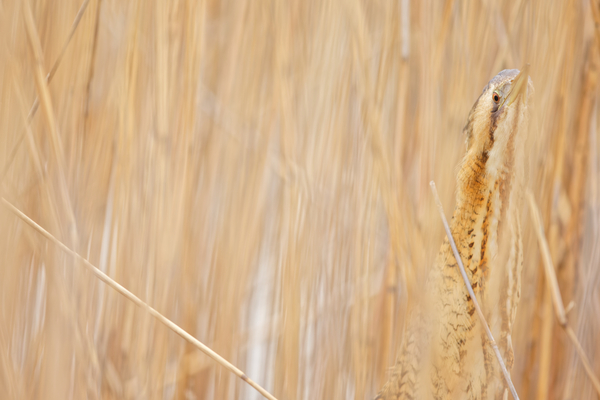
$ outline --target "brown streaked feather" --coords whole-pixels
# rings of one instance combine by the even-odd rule
[[[457,204],[452,217],[450,228],[475,295],[488,306],[488,316],[494,321],[499,321],[498,335],[501,350],[509,368],[514,364],[510,334],[520,294],[520,276],[523,258],[518,214],[519,186],[515,184],[515,171],[523,163],[518,144],[525,122],[526,101],[510,101],[508,107],[495,105],[489,96],[497,89],[503,96],[502,105],[506,101],[518,71],[508,70],[500,73],[490,81],[470,112],[464,130],[467,143],[467,152],[457,176]],[[474,306],[465,287],[447,238],[446,237],[427,281],[427,287],[431,297],[418,309],[411,312],[405,331],[399,358],[377,399],[469,399],[478,400],[502,398],[506,392],[494,355],[476,318]],[[488,283],[494,275],[494,290],[504,287],[503,294],[488,295]]]

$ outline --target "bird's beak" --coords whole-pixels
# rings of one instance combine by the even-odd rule
[[[528,84],[529,78],[529,64],[526,64],[524,68],[522,68],[520,72],[514,79],[511,86],[511,89],[506,99],[505,104],[509,106],[515,102],[520,95],[525,95],[527,91]]]

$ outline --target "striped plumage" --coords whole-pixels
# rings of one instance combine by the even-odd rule
[[[467,148],[457,179],[457,202],[450,226],[475,294],[481,303],[508,368],[512,367],[513,354],[510,335],[520,294],[520,277],[523,258],[519,218],[520,176],[523,169],[523,143],[527,122],[527,103],[534,89],[526,71],[504,70],[490,81],[472,108],[465,129]],[[419,308],[411,311],[403,339],[400,355],[389,379],[376,399],[501,399],[508,395],[493,352],[480,325],[446,237],[427,281],[427,296]]]

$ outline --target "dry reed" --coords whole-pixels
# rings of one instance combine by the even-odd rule
[[[444,209],[452,209],[456,167],[464,151],[463,124],[480,88],[501,69],[529,64],[536,92],[531,131],[526,145],[528,186],[538,199],[562,300],[576,305],[569,314],[570,325],[597,376],[600,370],[600,146],[598,124],[598,6],[584,1],[336,1],[221,1],[7,0],[0,2],[0,189],[3,197],[136,296],[243,371],[279,399],[372,398],[394,360],[408,304],[420,291],[444,236],[427,182],[437,180]],[[0,391],[7,398],[155,398],[244,399],[259,396],[252,388],[101,282],[5,208],[0,208],[2,267],[0,286]],[[521,398],[560,399],[594,399],[598,397],[567,336],[555,319],[536,240],[536,227],[523,218],[525,258],[522,294],[513,333],[515,361],[511,377]],[[41,112],[27,118],[37,96]]]

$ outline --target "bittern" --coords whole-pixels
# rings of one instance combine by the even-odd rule
[[[527,108],[533,89],[527,66],[520,72],[516,70],[503,70],[488,83],[470,111],[464,131],[467,150],[457,177],[456,205],[450,227],[475,295],[482,305],[509,371],[513,363],[511,332],[520,295],[520,279],[523,256],[519,217],[521,190],[521,178],[524,161],[523,143],[527,122]],[[381,400],[398,399],[506,399],[508,395],[499,366],[483,329],[475,314],[475,309],[459,270],[447,237],[427,278],[428,295],[418,309],[410,311],[398,359],[389,379],[377,397]]]

